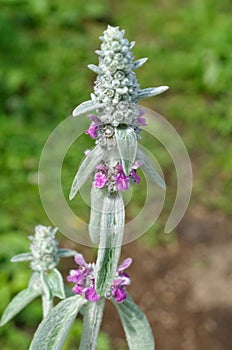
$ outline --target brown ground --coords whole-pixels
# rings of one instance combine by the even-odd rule
[[[129,288],[130,293],[145,313],[151,324],[156,340],[156,350],[232,350],[232,244],[231,225],[228,218],[224,217],[221,213],[208,211],[201,207],[193,209],[190,208],[178,228],[178,243],[167,247],[157,247],[151,250],[145,250],[137,241],[125,246],[123,250],[123,257],[131,256],[135,260],[129,271],[132,278],[132,284]],[[115,310],[109,301],[106,306],[102,329],[113,337],[115,350],[122,349],[125,337]]]

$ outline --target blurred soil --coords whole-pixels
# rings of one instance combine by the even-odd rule
[[[177,229],[179,239],[175,244],[165,247],[156,247],[152,249],[146,249],[136,242],[126,245],[123,249],[123,257],[131,256],[134,260],[129,272],[132,279],[132,284],[129,288],[130,293],[145,313],[151,324],[155,337],[157,350],[232,350],[232,238],[229,219],[220,212],[207,210],[202,207],[194,207],[194,211],[191,207]],[[125,337],[116,311],[111,303],[107,303],[103,321],[102,329],[114,339],[114,350],[123,349]]]

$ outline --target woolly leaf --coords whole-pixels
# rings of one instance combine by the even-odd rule
[[[64,287],[63,279],[60,273],[57,269],[50,270],[46,277],[48,283],[53,296],[57,296],[58,298],[63,299],[65,298],[65,294]]]
[[[72,200],[76,194],[80,189],[87,179],[89,178],[96,167],[100,163],[103,158],[105,152],[104,151],[101,147],[97,145],[86,157],[81,164],[77,173],[74,178],[71,189],[69,197],[70,200]]]
[[[152,87],[153,88],[148,88],[140,90],[139,89],[138,95],[138,99],[141,99],[154,96],[162,93],[169,89],[169,87],[167,86],[161,86],[159,87],[154,88]]]
[[[108,191],[107,193],[104,189],[99,189],[92,186],[91,193],[91,209],[90,213],[89,230],[90,237],[93,243],[97,244],[99,242],[101,217],[103,205],[104,197],[108,195]]]
[[[23,254],[19,254],[11,258],[11,262],[17,262],[30,261],[32,260],[32,256],[31,253],[21,253]]]
[[[39,285],[39,276],[36,272],[32,274],[29,284],[28,288],[25,289],[18,293],[11,301],[8,305],[3,314],[0,323],[1,327],[5,324],[22,310],[33,300],[40,295],[41,295],[42,291],[40,286]]]
[[[76,255],[77,253],[77,251],[64,248],[59,248],[58,251],[57,255],[59,258],[66,257],[71,257]]]
[[[82,103],[75,108],[72,113],[73,117],[75,117],[91,111],[97,108],[94,101],[90,100],[88,101],[86,101]]]
[[[166,189],[165,181],[163,179],[154,168],[150,161],[143,151],[139,148],[137,150],[137,155],[136,160],[140,162],[141,164],[141,168],[150,179],[159,186],[164,189]]]
[[[134,63],[133,68],[135,69],[139,68],[145,64],[147,62],[148,58],[143,58],[136,60]]]
[[[98,74],[102,74],[102,70],[97,66],[93,64],[89,64],[88,67],[89,69]]]
[[[121,157],[123,169],[125,174],[128,176],[131,170],[136,157],[137,147],[137,139],[135,131],[130,127],[126,127],[128,128],[116,128],[115,131],[116,140],[119,153],[120,157]]]
[[[127,299],[122,303],[114,303],[117,309],[125,332],[128,345],[130,350],[139,350],[143,349],[150,350],[154,350],[155,348],[154,340],[152,332],[149,324],[147,319],[145,315],[141,310],[134,302],[127,292]]]
[[[40,324],[34,335],[34,337],[30,346],[29,350],[61,350],[64,343],[67,335],[77,315],[79,310],[87,301],[80,296],[76,295],[69,298],[63,300],[59,303],[52,309],[48,315]]]
[[[98,255],[96,265],[96,289],[97,293],[101,296],[105,294],[111,286],[112,282],[115,277],[116,272],[121,250],[121,246],[123,238],[125,217],[124,203],[120,192],[115,194],[111,194],[104,198],[103,205],[101,221],[100,241],[99,244]]]

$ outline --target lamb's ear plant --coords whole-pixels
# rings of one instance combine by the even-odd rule
[[[23,293],[24,306],[37,296],[42,294],[44,313],[45,317],[38,328],[31,343],[30,350],[58,350],[62,348],[68,333],[81,307],[84,314],[84,321],[83,332],[79,349],[84,350],[95,350],[106,298],[110,300],[115,306],[119,314],[125,333],[129,349],[134,350],[151,350],[155,348],[153,335],[145,315],[135,303],[126,290],[130,282],[130,278],[125,271],[132,263],[132,259],[128,258],[119,263],[124,233],[125,219],[125,208],[122,193],[141,181],[137,172],[140,167],[160,188],[165,188],[165,182],[153,167],[150,161],[139,146],[140,132],[146,123],[143,108],[138,105],[140,99],[157,95],[169,88],[164,86],[141,89],[137,81],[135,71],[146,62],[147,57],[135,61],[131,50],[136,42],[129,42],[124,36],[125,32],[117,27],[108,26],[101,38],[101,49],[96,52],[99,58],[98,66],[91,64],[87,67],[97,74],[94,89],[90,100],[82,103],[73,110],[73,117],[92,112],[88,116],[91,122],[90,127],[86,132],[95,142],[95,147],[85,153],[86,156],[73,180],[69,198],[72,200],[85,182],[90,178],[92,179],[91,198],[91,209],[89,225],[89,234],[92,242],[98,246],[98,251],[96,263],[87,263],[81,254],[75,254],[75,262],[79,267],[70,271],[67,281],[74,284],[72,290],[74,295],[65,298],[61,275],[55,267],[57,263],[57,257],[73,255],[74,251],[62,250],[57,250],[57,246],[53,244],[55,251],[52,262],[44,267],[37,260],[37,252],[33,238],[31,252],[14,257],[13,261],[31,260],[31,267],[34,271],[28,287]],[[2,323],[4,323],[23,308],[16,307],[16,312],[10,312],[12,303],[18,302],[13,300],[4,313]],[[62,299],[54,308],[52,302],[54,295]],[[47,229],[50,235],[54,235],[54,231]],[[17,295],[15,299],[22,297]]]
[[[43,317],[46,317],[53,306],[53,300],[55,296],[61,299],[65,299],[65,290],[62,275],[56,267],[59,262],[60,258],[73,256],[78,252],[71,250],[58,248],[58,243],[55,237],[55,235],[58,229],[39,225],[35,227],[35,234],[28,237],[31,241],[30,252],[17,255],[10,260],[15,263],[22,262],[30,262],[30,268],[33,270],[27,288],[18,293],[11,301],[3,313],[0,323],[1,327],[10,320],[28,305],[32,301],[39,296],[41,296],[42,300]]]

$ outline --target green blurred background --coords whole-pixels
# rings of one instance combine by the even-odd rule
[[[26,286],[30,272],[25,265],[14,265],[8,261],[14,255],[28,250],[29,242],[27,238],[36,224],[51,225],[41,205],[37,183],[37,170],[41,152],[46,139],[58,123],[68,116],[76,105],[89,98],[95,76],[86,66],[90,63],[98,63],[94,51],[100,47],[99,37],[108,24],[117,25],[126,30],[126,37],[137,42],[134,50],[135,58],[148,57],[150,61],[136,73],[142,87],[169,85],[171,90],[161,96],[144,101],[145,105],[164,115],[178,131],[185,143],[192,161],[194,176],[194,182],[191,206],[200,205],[213,213],[219,211],[228,216],[231,210],[232,132],[232,61],[231,0],[198,0],[188,1],[178,0],[108,1],[100,0],[12,1],[0,1],[0,147],[1,151],[0,186],[1,205],[0,222],[1,239],[0,250],[0,313],[14,295]],[[157,142],[152,151],[162,166],[168,185],[167,197],[164,210],[158,223],[139,242],[140,246],[151,247],[170,244],[176,241],[176,233],[163,235],[164,224],[173,203],[175,192],[175,173],[171,159]],[[40,303],[36,302],[0,330],[1,350],[27,349],[33,331],[41,316]],[[62,179],[66,195],[84,149],[92,147],[93,142],[83,136],[79,150],[72,148],[66,157]],[[81,332],[81,323],[77,322],[66,348],[71,350],[76,348],[74,338],[78,339]],[[102,333],[99,350],[112,349],[111,339]],[[136,213],[141,201],[140,191],[134,191],[134,206],[129,214]],[[88,213],[84,205],[78,208],[80,216],[87,219]],[[74,244],[60,235],[61,243],[74,249]]]

